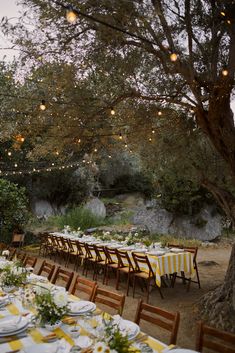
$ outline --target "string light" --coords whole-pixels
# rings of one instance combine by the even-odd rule
[[[161,116],[162,114],[161,110],[160,112],[159,110],[158,115]]]
[[[149,138],[149,142],[152,142],[152,138]]]
[[[129,147],[127,146],[129,145],[125,144],[125,148]]]
[[[96,147],[94,150],[95,153],[98,151]]]
[[[231,22],[230,19],[229,21],[228,19],[227,22],[230,26]]]
[[[153,128],[152,130],[152,134],[155,134],[155,130]]]
[[[221,11],[220,13],[224,18],[226,16],[225,12]]]
[[[74,11],[72,7],[69,7],[66,12],[66,18],[68,22],[72,24],[76,23],[78,16],[78,14]]]
[[[16,167],[17,169],[18,166],[16,162],[14,165],[14,167]]]
[[[111,108],[111,112],[110,110],[111,115],[115,115],[115,111],[114,108]]]
[[[123,138],[122,134],[120,132],[119,137],[119,139],[122,140]]]
[[[176,53],[172,53],[170,56],[170,60],[173,62],[176,62],[178,58],[178,55]]]
[[[110,155],[107,157],[110,159],[113,157]]]
[[[40,106],[39,106],[42,111],[44,111],[46,109],[45,100],[42,100]]]
[[[224,76],[228,76],[228,70],[227,69],[223,69],[222,72],[223,77]]]
[[[10,156],[12,155],[11,151],[8,151],[7,155],[8,153],[8,156]]]

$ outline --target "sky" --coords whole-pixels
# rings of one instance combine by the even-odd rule
[[[18,12],[19,8],[16,4],[16,0],[0,0],[0,20],[3,16],[7,16],[8,18],[12,18],[12,21],[14,21],[18,15]],[[3,49],[1,48],[6,48],[10,46],[10,45],[6,40],[0,30],[0,60],[3,59],[4,55],[8,56],[7,57],[7,61],[12,59],[14,55],[18,55],[16,54],[18,53],[13,50],[9,50]]]
[[[14,21],[18,15],[19,9],[19,8],[16,4],[17,0],[0,0],[0,19],[4,16],[6,16]],[[9,44],[3,36],[3,35],[0,30],[0,61],[5,55],[7,60],[12,60],[15,54],[17,56],[17,52],[13,50],[11,50],[3,49],[10,46],[10,42]],[[235,99],[231,104],[232,109],[235,116]]]

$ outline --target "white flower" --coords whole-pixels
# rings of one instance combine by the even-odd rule
[[[111,348],[110,353],[118,353],[115,349],[112,349]]]
[[[21,275],[25,270],[23,268],[19,267],[13,267],[12,272],[14,275]]]
[[[2,262],[1,260],[0,265],[0,269],[2,270],[6,268],[7,267],[9,267],[9,264],[5,262]]]
[[[108,346],[103,342],[98,342],[94,345],[93,349],[93,353],[106,353],[104,352],[108,351]]]
[[[10,255],[10,251],[8,250],[4,250],[3,252],[2,250],[2,255],[5,256],[9,256]]]
[[[66,292],[62,291],[57,291],[54,295],[54,302],[56,306],[60,308],[66,306],[66,305],[68,302],[68,297]]]

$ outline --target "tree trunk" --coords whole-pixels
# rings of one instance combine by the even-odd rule
[[[224,282],[223,284],[214,290],[204,295],[201,299],[199,305],[200,317],[204,320],[209,324],[213,326],[226,331],[235,332],[235,243],[233,245],[230,258],[229,263]]]
[[[214,197],[218,203],[221,208],[222,208],[229,220],[231,220],[232,224],[232,228],[235,228],[235,197],[228,191],[221,188],[214,183],[206,179],[202,179],[201,185],[207,189]]]

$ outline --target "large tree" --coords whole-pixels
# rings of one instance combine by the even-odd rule
[[[187,0],[173,1],[163,0],[141,1],[124,1],[95,0],[76,2],[33,0],[21,0],[26,10],[17,26],[10,26],[9,22],[3,22],[3,27],[13,41],[14,48],[18,47],[22,51],[21,60],[22,65],[18,67],[17,79],[22,80],[31,73],[33,68],[42,66],[46,62],[72,63],[76,69],[75,76],[81,84],[88,77],[94,81],[92,95],[93,107],[90,131],[94,128],[94,119],[100,135],[119,134],[113,127],[118,126],[119,131],[123,121],[122,115],[126,113],[123,101],[131,100],[138,106],[144,101],[156,106],[155,112],[165,107],[178,107],[188,114],[188,119],[194,120],[198,126],[209,139],[228,166],[233,178],[235,177],[235,130],[231,102],[234,91],[235,51],[235,1],[226,0],[222,1],[210,0]],[[205,174],[202,182],[207,189],[211,191],[230,219],[235,223],[235,200],[233,194],[210,181]],[[117,104],[116,122],[107,120],[107,110]],[[73,13],[78,19],[71,24],[65,19],[66,11],[74,7]],[[133,128],[148,120],[141,118]],[[33,22],[33,30],[28,21]],[[123,131],[130,129],[124,125]]]

